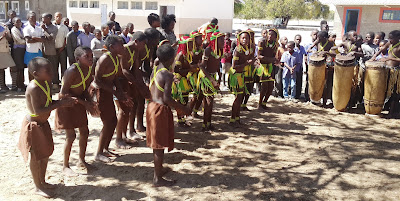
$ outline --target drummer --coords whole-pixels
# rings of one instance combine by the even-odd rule
[[[385,49],[389,49],[388,53],[388,57],[385,59],[381,59],[381,61],[386,61],[386,66],[391,69],[390,72],[389,82],[387,96],[389,99],[389,113],[388,118],[399,118],[399,111],[400,89],[398,86],[400,81],[400,41],[399,43],[400,35],[400,30],[395,30],[389,33],[389,42],[378,51],[370,60],[375,60],[377,56],[381,54]]]

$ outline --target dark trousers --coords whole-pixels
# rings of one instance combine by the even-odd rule
[[[296,91],[295,95],[296,94],[295,98],[298,99],[300,98],[302,91],[303,76],[303,72],[302,69],[298,72],[296,72]]]
[[[61,68],[61,78],[62,78],[64,73],[67,68],[67,52],[65,47],[64,50],[60,52],[59,53],[59,49],[57,49],[57,61]]]
[[[45,55],[44,57],[49,60],[52,65],[53,69],[53,76],[52,83],[55,84],[59,84],[60,82],[59,75],[59,71],[57,59],[57,55]]]
[[[283,69],[279,68],[278,68],[275,75],[275,79],[274,92],[275,97],[283,97],[283,86],[282,75]]]

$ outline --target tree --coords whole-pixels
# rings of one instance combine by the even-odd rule
[[[267,9],[266,10],[270,17],[277,18],[281,18],[284,26],[286,27],[288,22],[291,18],[303,18],[304,13],[305,1],[303,0],[270,0],[267,5]]]
[[[234,13],[235,17],[239,17],[244,6],[244,4],[236,2],[234,2]]]
[[[267,4],[265,0],[245,0],[244,3],[243,7],[240,12],[240,16],[244,18],[245,19],[263,19],[267,17],[265,8],[267,7]]]

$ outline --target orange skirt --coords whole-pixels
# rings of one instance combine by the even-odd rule
[[[154,102],[150,102],[147,107],[146,113],[146,117],[147,125],[146,134],[147,146],[153,149],[163,149],[168,148],[168,151],[171,151],[174,147],[174,129],[173,114],[171,110],[168,106],[160,104]]]

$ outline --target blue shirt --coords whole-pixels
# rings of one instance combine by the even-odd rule
[[[87,35],[83,32],[79,34],[77,38],[78,40],[78,46],[87,47],[91,48],[91,40],[95,38],[94,34],[90,33]]]
[[[300,58],[301,64],[300,62],[300,66],[297,66],[295,70],[295,72],[299,72],[303,70],[303,56],[306,55],[307,55],[307,53],[305,49],[301,44],[299,48],[297,47],[294,48],[294,51],[298,53]]]
[[[305,46],[305,47],[307,58],[307,64],[309,64],[310,57],[313,53],[314,52],[310,52],[308,53],[307,51],[309,48],[310,47],[314,44],[312,43],[308,44]],[[317,46],[315,46],[310,50],[313,51],[317,51]]]
[[[300,56],[299,53],[295,52],[292,53],[294,54],[290,54],[289,51],[285,51],[282,56],[280,62],[283,63],[287,64],[290,67],[292,67],[296,65],[295,72],[297,68],[299,68],[300,63],[301,65],[302,60],[300,60]],[[289,75],[291,75],[288,68],[285,65],[285,68],[283,70],[283,78],[284,78]]]

